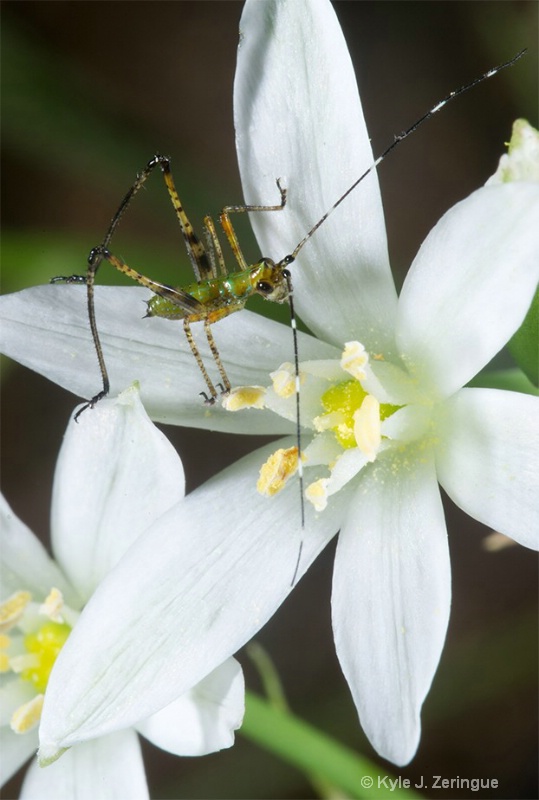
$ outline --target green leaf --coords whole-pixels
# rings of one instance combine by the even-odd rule
[[[526,316],[522,325],[509,342],[508,346],[511,353],[516,362],[529,379],[535,386],[539,386],[539,289],[535,295],[530,308]]]
[[[470,381],[467,385],[473,387],[488,388],[492,388],[529,394],[536,396],[539,395],[539,390],[518,367],[509,369],[481,372]]]
[[[341,790],[350,798],[380,798],[384,800],[390,794],[392,798],[419,800],[421,795],[403,786],[404,779],[393,776],[382,768],[289,713],[276,708],[253,693],[246,692],[246,710],[241,733],[307,774],[315,773],[328,784]]]

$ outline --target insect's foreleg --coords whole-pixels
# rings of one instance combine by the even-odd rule
[[[108,248],[117,227],[133,198],[144,184],[149,176],[157,166],[161,166],[163,160],[168,163],[168,158],[157,155],[150,160],[146,166],[137,176],[133,184],[125,195],[111,221],[101,245],[104,249]]]
[[[281,197],[280,204],[267,206],[261,205],[225,206],[220,215],[219,219],[228,241],[241,270],[246,270],[248,266],[240,247],[238,239],[230,219],[230,214],[235,213],[240,213],[264,211],[280,211],[284,209],[286,204],[287,190],[283,188],[279,178],[276,182],[279,189]]]
[[[219,266],[219,273],[225,278],[228,274],[221,246],[213,220],[210,216],[204,216],[204,222],[205,230],[208,235],[208,243],[216,255]],[[214,277],[218,277],[215,268],[215,263],[214,266]]]
[[[203,392],[201,393],[207,404],[213,404],[217,398],[218,394],[216,389],[208,374],[197,346],[194,340],[188,318],[186,316],[183,321],[183,326],[186,337],[193,354],[206,383],[210,395],[209,397]]]

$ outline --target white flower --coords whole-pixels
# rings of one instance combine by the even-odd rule
[[[299,576],[340,528],[335,567],[332,606],[336,646],[365,730],[378,753],[400,765],[412,759],[420,737],[419,713],[439,660],[449,619],[450,567],[438,480],[458,504],[477,519],[527,545],[536,547],[537,399],[509,392],[461,388],[491,360],[522,322],[531,301],[539,273],[539,185],[524,181],[483,187],[449,211],[428,236],[412,266],[399,300],[390,273],[384,222],[376,175],[372,173],[311,238],[292,267],[296,310],[317,337],[300,335],[305,466],[311,497],[323,511],[308,510]],[[270,500],[255,491],[258,469],[277,448],[273,445],[253,453],[188,496],[143,534],[94,594],[59,657],[48,690],[51,706],[62,699],[63,717],[43,712],[41,735],[52,750],[136,721],[141,709],[130,706],[133,695],[143,698],[147,715],[172,700],[172,676],[177,690],[185,691],[250,639],[288,595],[300,540],[298,499],[294,481]],[[237,147],[247,203],[276,202],[275,178],[281,178],[289,191],[287,208],[281,212],[250,214],[263,253],[277,260],[290,253],[314,223],[373,160],[349,57],[334,12],[325,0],[247,2],[243,15],[235,93]],[[155,419],[239,432],[293,433],[293,399],[266,394],[266,409],[229,412],[199,406],[200,376],[174,325],[155,319],[144,330],[137,313],[144,290],[108,289],[97,292],[98,319],[114,389],[138,377],[144,402]],[[84,299],[77,287],[44,287],[4,301],[4,349],[14,357],[87,398],[96,391],[95,358],[83,315]],[[289,329],[243,311],[220,322],[214,331],[232,385],[264,386],[277,370],[279,391],[286,395],[286,370],[278,367],[291,351]],[[102,631],[100,622],[121,588],[123,601],[110,625]],[[332,433],[350,410],[346,448]],[[343,406],[343,380],[361,400],[355,408]],[[47,330],[47,353],[39,353],[35,328]],[[138,614],[141,580],[149,603],[142,619]],[[325,408],[321,396],[336,383],[334,405]],[[64,682],[76,663],[79,680],[72,687]],[[85,648],[100,631],[102,650]],[[296,443],[292,437],[277,444],[285,451]]]
[[[80,610],[103,577],[149,524],[183,498],[185,481],[181,461],[164,436],[153,425],[142,408],[136,389],[127,390],[116,400],[104,401],[95,412],[69,425],[59,457],[55,477],[51,521],[54,561],[27,527],[16,518],[4,499],[0,497],[1,534],[0,577],[0,664],[2,675],[0,699],[1,780],[2,784],[37,750],[39,721],[50,674],[54,674],[55,658],[79,620]],[[178,755],[200,755],[230,746],[243,714],[243,680],[240,666],[231,657],[198,684],[147,719],[140,719],[133,729],[119,729],[104,737],[83,741],[44,770],[34,761],[25,776],[22,798],[72,798],[74,786],[79,797],[95,797],[96,780],[109,798],[145,798],[148,794],[137,731],[161,748]],[[121,587],[100,626],[105,629],[122,600]],[[44,703],[53,719],[63,716],[62,701],[49,703]],[[139,616],[144,617],[146,604],[143,582],[138,580]],[[59,754],[44,747],[39,751],[42,766]],[[101,635],[85,642],[85,648],[102,649]],[[78,670],[76,666],[65,680],[76,684]],[[144,650],[144,637],[139,638],[139,647]]]

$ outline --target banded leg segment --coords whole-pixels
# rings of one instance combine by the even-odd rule
[[[206,402],[212,404],[217,397],[218,393],[207,371],[191,331],[190,316],[200,314],[204,309],[203,305],[190,295],[181,290],[155,281],[142,274],[128,265],[121,259],[103,248],[99,247],[93,250],[91,256],[89,264],[89,271],[93,268],[91,263],[97,263],[104,259],[116,269],[153,292],[168,299],[184,310],[186,315],[183,319],[184,331],[189,345],[205,381],[209,392],[209,397],[203,392]],[[223,382],[223,392],[229,393],[231,385],[223,365],[212,333],[210,319],[204,318],[204,325],[205,332],[212,355]],[[90,401],[90,405],[94,404],[105,395],[101,393]],[[102,351],[98,350],[98,360],[102,365]],[[91,285],[93,294],[94,283],[92,280]],[[108,390],[108,376],[107,378],[107,392]]]
[[[185,335],[194,357],[205,381],[209,392],[209,397],[205,392],[201,392],[207,404],[212,405],[218,396],[218,392],[210,378],[203,361],[193,336],[188,316],[183,319],[183,326]],[[208,319],[204,319],[204,328],[213,359],[219,370],[223,382],[222,389],[223,393],[228,394],[231,388],[231,385],[221,360],[211,329],[211,324]]]
[[[184,210],[175,187],[170,168],[170,159],[156,154],[137,177],[135,181],[124,197],[109,226],[101,245],[90,252],[86,277],[88,317],[102,379],[103,387],[81,411],[88,407],[92,407],[109,392],[110,384],[96,322],[94,296],[95,276],[103,259],[107,260],[117,269],[159,294],[174,292],[172,288],[151,281],[128,267],[119,259],[114,259],[108,250],[112,237],[131,201],[157,166],[161,169],[184,239],[189,257],[197,280],[212,276],[213,271],[204,247],[198,238]],[[79,276],[71,276],[66,282],[81,282]],[[186,301],[192,311],[193,306]],[[177,303],[177,292],[174,297]]]
[[[219,217],[221,225],[241,270],[248,270],[248,265],[244,257],[236,234],[230,219],[231,213],[240,213],[274,211],[280,211],[284,209],[286,205],[287,190],[282,187],[280,179],[277,179],[276,183],[280,193],[281,199],[280,204],[268,206],[259,205],[229,206],[224,207]]]
[[[124,197],[111,222],[101,245],[102,249],[107,250],[114,234],[124,214],[133,198],[144,184],[156,167],[160,168],[185,241],[188,254],[197,281],[211,276],[211,267],[204,246],[197,236],[184,210],[175,186],[170,167],[170,158],[156,154],[137,177],[135,181]]]

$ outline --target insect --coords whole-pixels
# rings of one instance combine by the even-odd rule
[[[310,229],[290,254],[276,262],[269,258],[263,258],[251,266],[244,258],[230,215],[237,213],[283,211],[286,205],[287,191],[277,179],[281,202],[275,205],[247,205],[225,206],[218,218],[239,268],[236,272],[227,268],[215,226],[211,216],[203,219],[206,247],[196,234],[185,212],[174,183],[168,157],[156,154],[146,165],[124,197],[110,224],[102,243],[90,250],[86,275],[59,276],[52,278],[51,282],[86,283],[89,321],[102,379],[102,388],[77,413],[77,417],[109,393],[110,384],[96,321],[94,297],[95,277],[103,260],[155,294],[148,302],[147,317],[155,316],[182,321],[187,340],[206,384],[207,390],[201,393],[206,403],[213,404],[218,396],[217,387],[223,393],[230,392],[231,386],[211,330],[212,324],[229,315],[244,308],[250,297],[257,294],[272,302],[292,304],[293,287],[289,268],[307,242],[346,198],[389,154],[392,150],[449,102],[517,61],[526,51],[522,50],[517,55],[449,94],[403,132],[395,136],[393,141],[382,153]],[[109,250],[111,240],[128,206],[154,170],[160,168],[182,232],[196,281],[187,286],[179,288],[158,282],[138,272]],[[211,379],[192,335],[191,324],[202,321],[210,350],[221,379],[217,386]],[[295,318],[292,307],[292,326],[295,331]]]
[[[174,183],[168,157],[156,155],[150,160],[124,197],[110,224],[102,243],[90,250],[86,275],[58,276],[50,282],[85,283],[87,288],[87,301],[89,321],[102,379],[102,388],[76,414],[76,420],[83,411],[93,406],[109,392],[110,383],[96,321],[94,298],[95,277],[103,260],[155,294],[148,302],[147,315],[182,321],[187,340],[205,382],[207,391],[201,392],[206,403],[213,404],[219,395],[218,389],[225,395],[231,387],[210,327],[223,318],[244,308],[250,297],[257,294],[273,302],[281,303],[288,302],[290,306],[295,368],[297,460],[302,502],[302,529],[304,525],[299,408],[299,374],[297,336],[293,302],[293,287],[289,268],[308,241],[356,187],[405,139],[452,100],[514,63],[525,53],[523,49],[517,55],[449,94],[403,132],[395,136],[393,141],[382,153],[349,187],[311,228],[291,252],[279,261],[264,257],[250,266],[244,258],[230,215],[238,213],[284,211],[288,192],[277,179],[280,202],[274,205],[247,205],[225,206],[218,219],[239,268],[234,272],[227,268],[215,226],[211,216],[204,217],[205,245],[196,234],[185,212]],[[109,250],[109,246],[120,221],[131,202],[151,174],[157,169],[161,171],[181,229],[196,281],[185,287],[176,288],[156,281],[138,272]],[[202,321],[213,359],[222,381],[216,385],[211,379],[192,335],[191,324]]]

